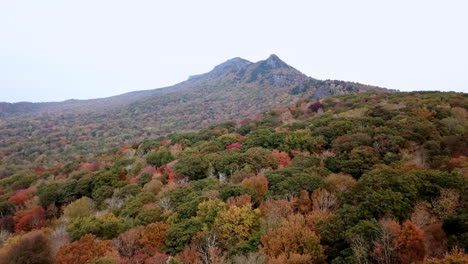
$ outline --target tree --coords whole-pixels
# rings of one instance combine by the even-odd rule
[[[291,161],[291,159],[288,153],[286,152],[281,152],[275,149],[275,150],[272,151],[272,155],[276,158],[280,167],[284,167],[288,165]]]
[[[141,239],[144,227],[140,226],[128,230],[120,234],[117,239],[114,240],[114,245],[122,257],[131,259],[133,257],[141,251],[141,245],[139,241]]]
[[[454,189],[441,189],[439,198],[433,201],[432,203],[434,210],[441,218],[456,214],[456,210],[459,205],[460,194],[458,190]]]
[[[197,219],[193,218],[191,219],[187,219],[173,225],[171,225],[167,232],[165,242],[165,247],[166,251],[175,254],[181,252],[190,242],[193,236],[200,231],[202,227],[202,223]]]
[[[101,241],[96,241],[94,235],[88,234],[80,238],[80,240],[78,241],[63,245],[59,250],[56,256],[56,264],[79,264],[88,263],[96,259],[98,259],[112,252],[111,241],[107,240]]]
[[[26,201],[29,200],[29,197],[26,195],[22,193],[17,193],[9,198],[9,201],[13,202],[16,205],[20,207],[23,207]]]
[[[142,209],[144,205],[155,201],[156,199],[154,195],[154,194],[146,192],[141,192],[136,196],[128,200],[126,200],[120,209],[119,216],[124,217],[135,217],[140,213],[142,212]]]
[[[324,186],[328,191],[332,193],[339,194],[347,190],[353,186],[357,182],[354,178],[349,175],[343,174],[331,174],[324,179]]]
[[[402,226],[401,231],[396,241],[398,248],[398,257],[401,263],[420,263],[424,260],[426,251],[425,252],[424,235],[424,231],[415,225],[410,221],[405,221]]]
[[[106,199],[112,197],[114,188],[110,186],[104,185],[105,186],[100,186],[93,191],[92,194],[92,198],[99,204],[100,204]]]
[[[137,224],[141,225],[145,225],[145,226],[151,223],[162,221],[164,217],[163,216],[163,211],[161,208],[155,207],[157,208],[144,209],[138,213],[138,214],[135,220]]]
[[[169,226],[162,222],[158,222],[147,225],[144,229],[141,237],[138,241],[142,246],[145,253],[149,255],[153,255],[160,251],[164,243]]]
[[[205,201],[199,204],[198,207],[197,213],[197,217],[201,222],[204,226],[206,228],[210,228],[213,224],[214,223],[217,216],[222,212],[226,210],[226,203],[218,199],[210,199],[212,200]]]
[[[305,214],[311,211],[312,207],[312,202],[309,196],[309,192],[305,190],[302,190],[299,196],[296,201],[296,206],[299,212],[303,214]]]
[[[44,226],[45,222],[45,211],[42,207],[38,206],[36,206],[22,211],[18,211],[15,215],[14,218],[16,223],[15,227],[15,231],[17,232],[24,231],[29,231],[34,229],[38,229]]]
[[[249,149],[244,153],[243,158],[244,158],[246,163],[250,165],[250,166],[253,170],[258,172],[261,169],[266,169],[268,168],[275,169],[278,167],[278,163],[277,159],[273,156],[269,150],[259,147],[254,147]]]
[[[218,232],[220,241],[226,246],[234,246],[238,245],[242,241],[248,240],[253,231],[259,227],[259,222],[260,210],[256,209],[252,210],[250,203],[242,207],[234,206],[229,207],[226,211],[219,213],[214,223],[214,227]]]
[[[125,226],[123,219],[118,218],[112,213],[108,213],[98,218],[91,216],[86,216],[75,219],[72,223],[68,225],[67,230],[70,234],[72,240],[78,240],[83,236],[87,234],[92,234],[100,238],[107,239],[111,239],[116,237],[124,230]]]
[[[374,243],[374,248],[372,254],[373,258],[380,262],[385,264],[389,263],[396,263],[398,258],[397,254],[398,248],[397,239],[401,231],[401,227],[399,223],[390,219],[383,219],[380,221],[381,227],[381,232],[378,237]]]
[[[322,188],[318,188],[312,192],[311,199],[312,199],[313,207],[314,210],[326,210],[330,211],[334,209],[337,203],[337,197],[333,194]]]
[[[347,153],[351,152],[353,148],[364,146],[372,146],[372,138],[369,134],[365,133],[350,133],[348,134],[347,134],[337,138],[333,143],[333,148],[340,153],[347,152]]]
[[[312,136],[310,129],[303,129],[290,132],[282,132],[284,135],[280,141],[280,146],[278,146],[278,150],[288,152],[292,150],[300,150],[312,152],[320,147],[324,142],[323,137],[316,137]]]
[[[314,190],[323,186],[323,178],[317,175],[304,173],[301,173],[288,178],[279,183],[277,187],[278,191],[273,193],[283,195],[289,194],[298,195],[302,190],[306,190],[309,192],[313,192]]]
[[[69,204],[64,210],[64,216],[68,217],[71,221],[72,220],[79,217],[83,217],[91,214],[95,212],[95,205],[94,201],[87,197],[83,197]]]
[[[403,225],[391,220],[381,220],[382,230],[379,238],[376,240],[373,255],[375,259],[383,263],[422,263],[425,257],[426,252],[424,240],[424,231],[409,221],[404,222]]]
[[[19,241],[9,247],[5,255],[0,257],[0,263],[9,264],[48,264],[53,263],[53,259],[52,254],[50,248],[50,242],[47,238],[42,231],[34,231],[28,233],[20,238]]]
[[[217,172],[221,173],[225,175],[231,175],[235,172],[238,171],[243,168],[246,164],[246,159],[242,153],[239,150],[235,149],[230,149],[232,150],[227,150],[222,152],[222,154],[218,156],[214,163]]]
[[[170,262],[170,264],[183,264],[181,263],[188,264],[196,264],[200,263],[200,258],[201,256],[194,245],[191,246],[186,248],[183,251],[176,255],[176,259],[182,262]]]
[[[207,175],[209,164],[203,156],[195,154],[191,154],[181,157],[177,162],[174,167],[175,172],[185,176],[189,177],[190,180],[197,180],[205,178]]]
[[[341,170],[346,173],[350,174],[354,177],[358,179],[365,172],[366,172],[372,168],[372,166],[378,163],[378,159],[375,154],[373,149],[370,147],[355,147],[350,153],[348,158],[341,161]]]
[[[256,196],[259,200],[262,200],[268,190],[268,181],[266,177],[262,175],[258,175],[249,178],[245,178],[242,182],[241,185],[245,186],[249,188],[254,192],[255,192]]]
[[[43,207],[47,207],[49,205],[55,203],[60,205],[63,201],[63,196],[62,189],[60,184],[55,182],[51,182],[53,183],[47,183],[39,185],[37,193],[38,197],[39,196],[41,204]]]
[[[294,212],[293,203],[285,200],[268,200],[261,204],[259,208],[262,214],[262,229],[277,228],[281,225],[284,219],[285,219]]]
[[[174,160],[174,158],[170,151],[166,148],[161,148],[160,150],[154,153],[147,155],[146,158],[147,163],[158,167],[162,166]]]
[[[262,235],[261,240],[262,244],[260,247],[260,251],[267,256],[267,258],[275,263],[318,263],[325,260],[324,249],[320,244],[320,240],[316,233],[307,225],[305,217],[299,214],[289,216],[287,221],[285,221],[278,229],[269,229],[265,235]]]

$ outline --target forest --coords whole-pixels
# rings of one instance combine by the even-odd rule
[[[148,264],[152,263],[189,264],[296,264],[319,263],[346,264],[459,264],[468,263],[468,168],[468,94],[448,92],[406,92],[384,93],[367,92],[334,96],[318,99],[304,97],[296,100],[287,107],[278,107],[251,118],[226,121],[190,132],[172,133],[155,138],[144,138],[92,156],[78,156],[53,164],[28,162],[5,173],[0,183],[0,264],[34,263],[43,264]],[[8,157],[0,152],[0,161]]]

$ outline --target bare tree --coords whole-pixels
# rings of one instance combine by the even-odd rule
[[[359,264],[368,264],[369,262],[370,244],[362,235],[355,235],[351,240],[350,245],[351,243],[351,248],[356,261]]]
[[[169,196],[164,198],[160,199],[158,203],[159,207],[161,208],[165,211],[167,211],[171,209],[170,200]]]
[[[321,188],[314,190],[311,196],[313,205],[313,210],[325,210],[330,211],[334,209],[337,203],[337,197],[333,194],[322,188]]]

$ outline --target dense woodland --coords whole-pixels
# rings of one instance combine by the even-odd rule
[[[278,108],[253,118],[224,122],[195,132],[177,133],[122,145],[118,149],[90,157],[81,157],[52,166],[39,163],[32,167],[29,163],[0,181],[0,263],[55,263],[60,264],[103,263],[291,263],[357,263],[421,263],[432,264],[467,263],[468,233],[468,95],[459,93],[413,92],[380,94],[373,93],[351,94],[324,98],[319,101],[302,99],[287,108]]]

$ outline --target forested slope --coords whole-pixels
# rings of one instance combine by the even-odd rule
[[[84,157],[49,167],[38,166],[33,170],[25,170],[0,181],[0,242],[2,246],[0,263],[14,263],[21,258],[43,261],[39,263],[347,263],[466,263],[468,244],[467,208],[468,166],[468,95],[459,93],[414,92],[385,94],[367,93],[328,97],[320,100],[300,100],[289,107],[276,109],[256,118],[224,122],[196,132],[174,134],[122,146],[117,150],[90,157]]]

